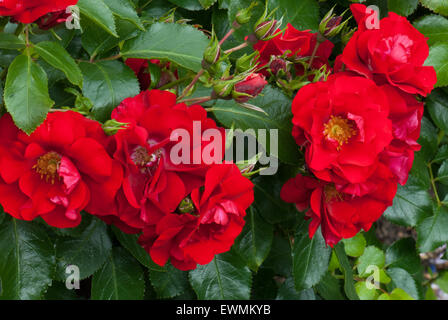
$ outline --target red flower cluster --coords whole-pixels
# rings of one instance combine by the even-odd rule
[[[8,114],[0,118],[0,203],[6,212],[18,219],[29,220],[41,217],[52,226],[60,228],[75,227],[80,223],[82,209],[114,225],[128,233],[143,233],[139,241],[156,262],[163,266],[169,258],[175,266],[183,270],[195,269],[196,265],[209,263],[215,255],[229,250],[244,225],[245,211],[253,201],[253,184],[243,176],[235,165],[221,163],[224,154],[225,134],[198,104],[187,107],[184,103],[177,104],[175,95],[167,91],[153,90],[143,92],[135,97],[126,99],[113,111],[112,118],[128,125],[113,136],[106,136],[100,124],[72,111],[50,113],[44,123],[29,137],[17,128]],[[186,161],[179,163],[170,156],[180,142],[184,146],[186,136],[193,140],[188,145]],[[220,133],[208,139],[203,137],[212,129]],[[215,163],[203,158],[203,154],[210,154]]]
[[[306,31],[300,31],[296,29],[289,23],[284,33],[281,33],[272,39],[267,41],[260,40],[254,45],[254,49],[259,52],[259,59],[260,67],[268,65],[272,62],[272,57],[279,57],[285,55],[288,59],[295,63],[296,72],[302,75],[304,70],[302,62],[308,62],[317,44],[317,34]],[[330,56],[334,46],[330,41],[327,40],[319,45],[312,63],[312,69],[318,70],[325,64],[329,69],[328,59]],[[268,72],[264,68],[262,72],[265,76],[269,76]],[[273,73],[276,74],[276,66],[270,66],[271,69],[274,68]],[[281,32],[280,28],[277,32]]]
[[[34,22],[38,19],[50,13],[63,11],[64,13],[68,6],[75,5],[77,4],[78,0],[2,0],[0,3],[0,16],[12,16],[14,20],[19,21],[23,23],[30,23]]]
[[[381,21],[381,29],[366,29],[365,5],[352,5],[351,8],[359,24],[359,29],[354,35],[337,61],[336,71],[343,70],[341,63],[345,64],[345,71],[330,76],[327,81],[310,84],[302,88],[293,101],[293,135],[298,145],[305,148],[305,156],[308,167],[317,179],[300,175],[288,181],[282,189],[281,196],[284,201],[296,204],[299,210],[309,209],[306,215],[312,219],[309,230],[311,238],[319,226],[327,243],[333,245],[343,238],[350,238],[362,229],[367,230],[391,204],[396,192],[397,183],[405,185],[414,159],[414,152],[421,148],[417,143],[423,114],[423,105],[413,94],[427,95],[432,89],[436,81],[434,68],[422,66],[428,55],[428,46],[424,37],[404,18],[392,13]]]

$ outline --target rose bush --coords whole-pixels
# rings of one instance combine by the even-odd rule
[[[242,300],[349,299],[389,300],[432,299],[446,289],[446,245],[448,241],[448,125],[448,83],[446,30],[448,6],[436,1],[365,1],[361,4],[329,1],[253,0],[118,0],[40,1],[0,0],[0,277],[0,299],[238,299]],[[78,270],[80,290],[68,290],[67,273]],[[372,275],[375,287],[368,285]]]

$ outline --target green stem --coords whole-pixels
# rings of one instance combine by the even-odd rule
[[[224,52],[225,54],[229,54],[235,52],[244,48],[248,46],[248,44],[249,43],[245,42],[233,48],[229,49]]]
[[[442,206],[442,202],[440,200],[436,186],[435,181],[435,180],[432,168],[431,163],[428,163],[427,166],[429,170],[429,172],[432,188],[435,195],[438,207],[440,207]]]
[[[191,77],[185,77],[180,79],[179,79],[175,81],[169,83],[157,89],[161,90],[164,90],[169,89],[185,81]]]

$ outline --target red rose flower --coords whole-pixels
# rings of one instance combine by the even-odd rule
[[[425,96],[430,93],[437,81],[436,73],[433,67],[423,65],[429,54],[429,48],[424,35],[414,28],[406,18],[390,12],[388,17],[381,20],[379,29],[367,29],[366,24],[366,6],[359,4],[352,4],[351,8],[359,24],[358,29],[354,34],[344,50],[341,60],[345,65],[347,70],[353,71],[370,79],[374,79],[379,84],[388,83],[408,93],[421,95]]]
[[[181,270],[188,270],[195,269],[198,264],[204,265],[210,263],[216,255],[230,250],[236,237],[240,234],[245,223],[244,218],[247,209],[254,200],[253,185],[247,178],[243,177],[236,166],[232,164],[219,164],[211,167],[207,172],[203,185],[199,188],[194,189],[191,193],[191,197],[184,200],[175,212],[165,216],[157,225],[145,228],[139,242],[151,256],[154,262],[162,266],[170,259],[172,265]]]
[[[257,96],[262,92],[267,83],[263,74],[253,73],[248,76],[242,81],[237,83],[234,87],[233,96],[236,101],[240,103],[244,103]]]
[[[39,18],[49,13],[63,10],[65,11],[68,6],[75,5],[77,4],[78,0],[2,0],[0,3],[0,16],[12,16],[14,19],[23,23],[31,23],[35,21]]]
[[[50,225],[60,228],[75,227],[80,223],[81,218],[80,211],[87,207],[100,207],[102,199],[96,198],[96,191],[104,189],[104,194],[113,199],[121,183],[122,175],[121,167],[107,153],[104,146],[107,139],[99,123],[84,117],[78,113],[69,111],[49,113],[45,121],[34,133],[29,136],[19,130],[14,124],[10,115],[6,114],[0,120],[0,186],[0,203],[6,212],[18,219],[30,221],[40,216]]]
[[[389,117],[389,104],[386,94],[371,80],[360,77],[351,77],[340,73],[329,77],[328,81],[309,84],[300,90],[294,100],[292,106],[294,130],[293,134],[298,144],[306,146],[306,161],[310,169],[319,179],[340,184],[358,184],[366,182],[371,175],[376,171],[379,161],[379,155],[390,143],[392,139],[392,123]]]
[[[215,122],[207,117],[207,113],[199,104],[188,107],[184,103],[176,104],[176,96],[168,91],[152,90],[143,92],[135,97],[126,99],[113,111],[112,118],[120,122],[129,123],[128,128],[119,131],[114,137],[113,144],[110,149],[114,159],[118,160],[124,168],[124,175],[123,184],[116,198],[115,208],[104,212],[103,217],[106,222],[114,223],[125,232],[135,232],[148,225],[154,225],[168,213],[173,212],[181,201],[196,187],[201,184],[207,168],[205,161],[194,162],[195,154],[202,153],[205,147],[212,143],[217,143],[217,148],[221,147],[221,155],[215,154],[217,161],[221,161],[224,154],[225,136],[223,130],[219,129],[221,141],[201,142],[194,142],[196,138],[208,129],[217,129]],[[188,148],[190,154],[187,163],[175,163],[171,156],[172,149],[179,142],[171,140],[174,129],[184,129],[190,136],[192,140]]]
[[[71,14],[70,13],[66,13],[66,10],[63,10],[55,12],[49,13],[43,16],[36,21],[40,29],[45,30],[51,29],[52,28],[62,23],[64,23]]]
[[[281,197],[283,201],[296,204],[298,210],[302,211],[306,208],[310,208],[306,213],[307,218],[312,220],[309,226],[309,235],[311,239],[320,225],[322,234],[327,244],[333,247],[337,243],[343,238],[350,238],[354,236],[362,229],[368,231],[373,223],[381,216],[388,206],[392,205],[392,201],[396,193],[397,186],[390,177],[390,171],[381,164],[374,176],[376,181],[376,188],[369,193],[360,197],[347,194],[340,191],[334,184],[316,180],[312,178],[299,175],[287,181],[281,191]]]
[[[281,56],[286,54],[288,58],[292,58],[294,62],[295,58],[302,59],[300,58],[311,57],[317,42],[317,34],[306,31],[300,31],[296,29],[290,24],[288,24],[284,34],[280,34],[271,40],[265,41],[260,41],[254,45],[254,49],[258,51],[260,55],[259,56],[260,67],[264,66],[270,62],[272,56]],[[324,65],[328,65],[328,60],[334,46],[330,41],[327,40],[319,45],[314,60],[313,58],[312,67],[314,69],[319,69]],[[296,69],[299,74],[303,74],[303,65],[299,63],[296,64]],[[269,75],[266,70],[261,71],[265,76]],[[277,30],[278,32],[282,30]]]

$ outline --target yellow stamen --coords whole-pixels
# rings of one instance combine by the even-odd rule
[[[324,126],[324,133],[325,137],[329,140],[338,142],[338,146],[337,149],[340,150],[341,146],[345,143],[347,143],[350,138],[356,135],[357,131],[353,128],[353,124],[350,121],[339,116],[334,116],[332,115],[330,119]]]
[[[61,160],[60,155],[53,151],[47,153],[39,158],[36,163],[32,168],[36,170],[42,180],[45,178],[46,183],[47,182],[51,181],[51,184],[54,184],[56,178],[59,178],[58,173],[59,168]]]

